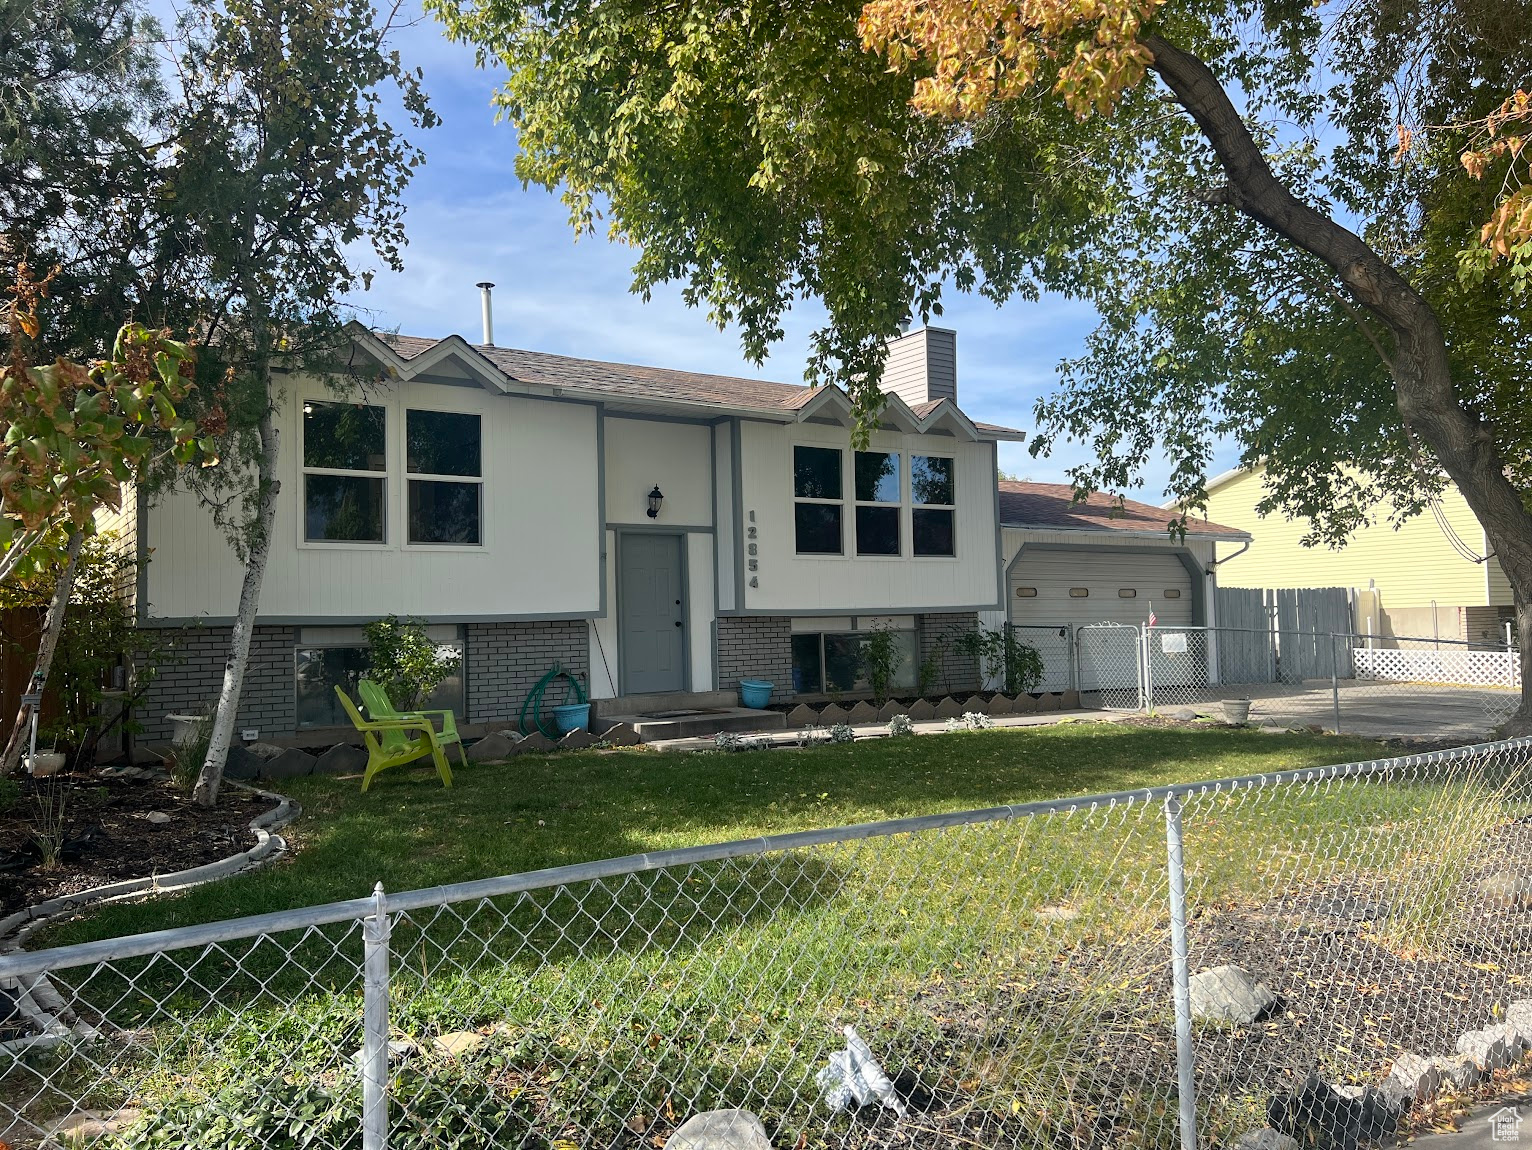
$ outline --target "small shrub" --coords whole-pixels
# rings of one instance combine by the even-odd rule
[[[888,733],[892,736],[912,736],[916,734],[913,722],[908,715],[893,715],[888,725]]]
[[[902,658],[894,632],[887,626],[875,628],[863,637],[860,649],[861,670],[868,682],[876,701],[880,705],[885,702]]]
[[[202,766],[205,761],[212,732],[213,721],[211,709],[199,716],[195,733],[189,742],[172,748],[167,758],[167,764],[174,787],[182,793],[190,794],[194,787]]]
[[[21,798],[22,790],[20,783],[13,778],[0,777],[0,813],[8,812],[17,805]]]
[[[741,736],[733,732],[719,732],[715,734],[714,744],[716,750],[730,753],[739,751],[743,749]]]
[[[368,645],[370,671],[369,676],[379,682],[399,710],[412,710],[457,672],[461,663],[461,655],[455,648],[432,641],[422,620],[391,615],[366,625],[364,632]]]
[[[830,728],[828,734],[828,741],[832,743],[850,743],[854,741],[855,735],[851,725],[844,723],[837,723]]]
[[[800,730],[796,738],[796,745],[800,748],[805,748],[817,745],[828,740],[828,734],[821,728],[815,725],[811,725]]]
[[[1044,672],[1042,656],[1036,648],[1017,639],[1010,627],[1003,626],[995,629],[979,628],[958,636],[955,645],[960,653],[977,661],[983,678],[1001,681],[1005,693],[1013,695],[1030,691],[1041,682]]]
[[[946,720],[945,729],[949,732],[986,730],[995,726],[992,716],[979,712],[967,712],[960,718],[953,717]]]

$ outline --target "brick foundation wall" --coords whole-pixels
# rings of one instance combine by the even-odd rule
[[[138,739],[150,743],[169,741],[171,733],[165,714],[210,712],[218,698],[229,649],[231,627],[192,627],[152,632],[170,645],[172,655],[161,662],[158,673],[145,698],[135,710],[135,717],[143,729]],[[254,631],[237,722],[239,728],[258,728],[263,738],[291,735],[297,723],[294,679],[297,628],[282,626],[257,626]]]
[[[589,688],[589,650],[588,625],[585,619],[467,624],[466,631],[467,688],[469,721],[476,723],[515,722],[525,697],[543,675],[556,665],[580,677],[583,687]]]
[[[978,660],[955,651],[954,644],[957,636],[975,630],[978,625],[977,612],[955,613],[930,613],[917,616],[918,668],[936,653],[938,670],[928,686],[928,691],[940,694],[974,691],[980,687]]]
[[[786,702],[792,699],[791,621],[788,617],[745,616],[720,616],[717,620],[717,686],[720,691],[736,688],[741,678],[757,678],[769,680],[774,684],[772,702]]]

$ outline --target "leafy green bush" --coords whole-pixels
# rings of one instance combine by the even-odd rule
[[[414,709],[459,669],[461,655],[451,647],[439,644],[429,638],[423,620],[390,615],[365,626],[364,633],[369,648],[370,676],[381,684],[397,708],[406,711]]]
[[[902,657],[894,632],[886,626],[875,628],[863,636],[860,649],[860,658],[862,674],[867,680],[876,700],[880,705],[888,699],[890,687],[896,674]]]
[[[1013,695],[1030,691],[1042,680],[1044,669],[1041,654],[1032,646],[1017,639],[1010,627],[1002,626],[998,628],[979,628],[956,637],[955,647],[960,653],[977,661],[984,679],[1002,679],[1004,693]]]

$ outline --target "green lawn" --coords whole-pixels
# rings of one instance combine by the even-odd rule
[[[54,931],[38,944],[71,942],[365,896],[377,881],[399,891],[634,853],[922,814],[1374,758],[1393,753],[1374,741],[1215,728],[1182,730],[1084,722],[1045,727],[905,738],[805,750],[696,755],[658,754],[641,750],[518,757],[505,764],[458,766],[452,790],[443,790],[431,768],[386,772],[364,796],[355,780],[313,777],[283,784],[305,810],[302,819],[283,832],[295,855],[272,868],[173,898],[110,907]]]
[[[940,1102],[923,1121],[961,1145],[1054,1145],[1089,1124],[1126,1149],[1174,1144],[1175,1095],[1167,969],[1165,829],[1158,803],[842,842],[499,897],[398,917],[390,944],[392,1034],[422,1049],[395,1072],[393,1145],[474,1150],[513,1145],[564,1150],[612,1145],[641,1128],[651,1137],[694,1110],[740,1104],[761,1113],[779,1146],[865,1146],[865,1126],[826,1114],[814,1078],[848,1022]],[[289,786],[307,813],[291,830],[295,856],[269,870],[154,903],[112,906],[48,935],[55,943],[365,895],[377,878],[395,891],[583,860],[800,829],[1374,758],[1389,750],[1364,740],[1081,723],[771,752],[683,757],[636,752],[558,755],[465,769],[449,793],[427,772],[393,774],[363,797],[354,781],[307,779]],[[115,1146],[356,1146],[361,999],[359,930],[352,924],[54,975],[59,991],[132,1042],[64,1049],[51,1081],[94,1108],[135,1105],[146,1117]],[[1402,928],[1427,934],[1489,832],[1524,809],[1471,771],[1396,780],[1262,789],[1187,803],[1188,894],[1195,909],[1262,905],[1297,884],[1382,883],[1417,916]],[[1204,1100],[1204,1128],[1223,1140],[1259,1122],[1264,1087],[1231,1068],[1228,1089]],[[433,1038],[468,1029],[483,1043],[463,1058],[433,1055]],[[1352,1055],[1338,1038],[1336,1073],[1375,1074],[1384,1051]],[[63,1108],[63,1093],[33,1105]]]

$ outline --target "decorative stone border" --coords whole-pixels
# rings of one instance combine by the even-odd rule
[[[800,704],[787,713],[786,722],[790,729],[846,723],[856,726],[888,721],[898,715],[905,715],[915,721],[956,718],[972,712],[997,716],[1078,709],[1080,705],[1079,691],[1070,690],[1062,692],[1048,692],[1037,695],[1024,693],[1011,697],[998,692],[988,699],[974,694],[962,702],[949,695],[934,703],[926,699],[918,699],[907,707],[891,700],[876,710],[868,701],[858,701],[848,709],[834,702],[817,706]]]
[[[0,920],[0,954],[20,949],[28,937],[48,922],[64,914],[109,901],[120,901],[138,895],[174,892],[230,876],[266,861],[286,849],[285,840],[273,833],[294,821],[301,813],[301,807],[286,796],[226,779],[225,784],[276,802],[276,806],[251,820],[247,828],[257,836],[257,843],[249,849],[223,859],[175,872],[119,881],[45,901],[23,909]]]
[[[176,892],[225,878],[268,862],[286,850],[286,841],[275,832],[296,820],[303,808],[286,796],[226,779],[224,784],[276,802],[276,806],[252,819],[247,828],[258,837],[255,846],[227,858],[166,874],[124,880],[38,903],[0,919],[0,954],[20,950],[31,935],[54,920],[89,907],[153,894]],[[15,995],[19,1009],[39,1033],[0,1044],[0,1052],[13,1052],[55,1045],[72,1037],[87,1040],[96,1036],[95,1029],[77,1020],[69,1022],[73,1012],[45,976],[0,980],[0,985]]]

